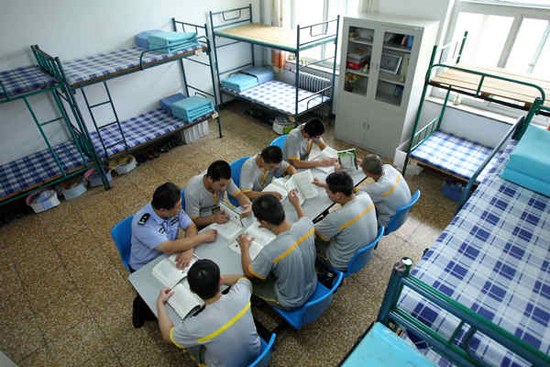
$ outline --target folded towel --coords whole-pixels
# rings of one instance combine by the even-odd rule
[[[274,79],[274,73],[272,67],[268,66],[263,66],[265,67],[251,67],[240,71],[240,74],[241,73],[253,76],[257,78],[259,84],[261,84],[270,81]]]
[[[188,98],[174,102],[171,106],[172,114],[176,117],[183,119],[185,121],[189,122],[194,120],[201,116],[214,111],[213,104],[211,100],[201,97],[197,96],[193,96]]]
[[[163,32],[162,30],[147,30],[149,31],[145,31],[138,33],[135,37],[135,42],[136,46],[141,47],[139,48],[149,49],[149,36],[156,33]]]
[[[233,74],[221,81],[222,86],[235,90],[238,92],[240,92],[258,85],[258,79],[254,76],[238,73]]]
[[[153,42],[149,42],[149,48],[150,50],[154,50],[155,52],[170,53],[176,52],[182,50],[188,49],[199,46],[199,42],[195,40],[193,41],[185,41],[181,43],[175,44],[170,46],[166,46],[162,44]]]
[[[501,175],[502,178],[545,195],[550,196],[550,166],[550,132],[536,126],[530,125],[510,156],[510,159]]]
[[[175,102],[182,100],[186,98],[182,93],[177,93],[177,94],[164,98],[159,101],[161,108],[165,111],[169,113],[171,113],[171,105]]]
[[[196,39],[196,32],[168,32],[162,31],[164,32],[159,32],[150,34],[148,39],[150,43],[160,44],[163,46],[169,46],[187,41],[191,41]]]

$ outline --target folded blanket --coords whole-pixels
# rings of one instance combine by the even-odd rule
[[[221,81],[222,86],[232,89],[238,92],[240,92],[258,85],[258,79],[254,76],[238,73],[233,74]]]
[[[162,30],[147,30],[149,31],[145,31],[138,33],[135,37],[135,42],[136,46],[141,47],[139,48],[149,49],[149,37],[150,35],[158,33],[163,32]]]
[[[182,100],[186,98],[182,93],[177,93],[177,94],[164,98],[159,101],[161,108],[165,111],[169,113],[171,113],[171,105],[175,102]]]
[[[530,125],[512,153],[509,161],[501,175],[502,178],[547,196],[550,196],[550,132],[534,125]]]
[[[159,32],[150,34],[148,39],[150,44],[151,43],[159,44],[163,46],[169,46],[187,41],[192,41],[196,39],[196,32],[168,32],[162,31],[164,32]]]
[[[251,67],[240,71],[240,74],[241,73],[253,76],[257,78],[259,84],[261,84],[270,81],[274,79],[274,74],[273,69],[269,66],[266,66],[262,67]]]
[[[187,41],[182,43],[171,45],[173,46],[166,46],[159,44],[149,42],[149,49],[154,51],[157,52],[167,53],[171,53],[190,48],[199,46],[199,42],[197,41]]]
[[[201,97],[197,96],[193,96],[188,98],[174,102],[171,106],[172,114],[176,117],[180,118],[187,122],[193,121],[199,117],[211,112],[214,112],[213,103],[208,99]]]

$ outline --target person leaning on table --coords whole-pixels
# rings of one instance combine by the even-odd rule
[[[299,205],[299,200],[295,192],[291,191],[287,197],[296,210],[299,218],[297,222],[291,224],[285,220],[285,213],[279,200],[273,195],[264,195],[254,200],[252,207],[253,212],[262,227],[267,229],[276,235],[275,239],[263,247],[256,258],[252,260],[249,253],[251,239],[245,234],[237,238],[241,251],[241,261],[244,274],[254,281],[254,295],[275,306],[286,309],[292,309],[300,307],[305,304],[315,291],[317,284],[317,275],[315,269],[315,262],[316,256],[314,240],[314,228],[312,220],[307,218]]]
[[[251,311],[250,299],[252,290],[252,283],[246,278],[240,275],[224,275],[220,277],[220,270],[216,263],[207,259],[201,259],[194,263],[188,271],[187,279],[189,283],[190,290],[199,296],[204,302],[204,306],[174,325],[168,316],[165,304],[174,292],[169,289],[162,289],[157,299],[158,321],[162,336],[165,341],[170,341],[178,347],[187,349],[198,363],[203,363],[207,366],[216,366],[233,367],[249,365],[261,353],[261,341],[256,329]],[[231,286],[226,295],[219,291],[222,284]]]
[[[199,234],[195,225],[184,211],[182,210],[180,188],[173,183],[167,182],[157,188],[154,193],[152,200],[135,214],[132,221],[132,230],[130,256],[130,264],[131,271],[135,271],[164,253],[172,254],[177,252],[177,267],[183,267],[187,266],[192,256],[194,247],[202,243],[215,241],[217,234],[214,230],[205,231]],[[154,320],[154,316],[141,297],[137,294],[133,304],[133,325],[137,328],[142,327],[145,320]],[[178,239],[178,233],[180,228],[185,231],[185,237]]]

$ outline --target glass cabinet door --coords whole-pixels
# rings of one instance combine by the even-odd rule
[[[414,36],[406,34],[386,31],[383,35],[383,44],[381,58],[379,64],[379,72],[376,91],[376,100],[398,106],[400,106],[403,98],[403,91],[407,81],[407,72],[412,49],[414,44]]]
[[[357,27],[350,27],[348,35],[344,85],[344,90],[348,92],[365,96],[367,93],[374,38],[374,30],[372,29]]]

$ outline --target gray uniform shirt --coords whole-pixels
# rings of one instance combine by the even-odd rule
[[[163,253],[154,249],[164,241],[177,239],[178,233],[180,227],[185,230],[192,222],[186,213],[182,210],[175,216],[168,219],[164,219],[157,215],[150,202],[137,212],[134,216],[132,222],[131,250],[130,257],[130,266],[135,270],[140,268],[158,256]]]
[[[236,284],[231,287],[230,291],[216,302],[206,306],[203,310],[193,316],[189,316],[170,330],[170,338],[174,344],[181,348],[201,345],[205,347],[204,361],[207,366],[223,366],[228,367],[249,365],[261,352],[261,342],[256,330],[250,307],[250,301],[252,285],[249,279],[241,278]]]
[[[243,191],[255,191],[259,192],[269,185],[275,176],[282,176],[289,166],[288,162],[282,161],[273,171],[260,168],[256,162],[257,154],[244,162],[241,170],[240,181],[240,189]]]
[[[250,266],[248,270],[260,279],[265,279],[272,273],[275,278],[275,290],[278,302],[285,308],[294,308],[302,306],[314,294],[317,284],[317,277],[315,269],[315,262],[316,254],[314,240],[314,227],[311,219],[303,217],[293,224],[290,230],[279,235],[271,242],[263,248]]]
[[[342,270],[346,270],[349,262],[357,249],[373,241],[377,235],[377,224],[376,211],[373,202],[367,193],[358,193],[354,199],[347,203],[342,208],[328,214],[324,219],[315,225],[315,231],[320,238],[325,241],[330,241],[326,254],[331,265],[336,268]]]
[[[213,210],[219,206],[220,201],[223,201],[225,191],[223,191],[212,193],[205,188],[203,181],[204,174],[194,176],[190,179],[185,190],[185,205],[186,211],[189,215],[192,218],[209,216],[213,214]],[[231,178],[226,191],[232,196],[238,195],[240,191]]]
[[[379,225],[387,226],[390,219],[395,213],[398,208],[406,204],[411,200],[411,194],[408,185],[400,173],[392,166],[386,163],[383,167],[383,175],[379,178],[377,182],[361,187],[361,189],[370,195],[376,207]]]
[[[303,124],[290,131],[286,140],[284,146],[282,150],[283,154],[283,159],[287,161],[292,160],[307,160],[312,147],[313,141],[310,139],[303,138],[302,131]]]

